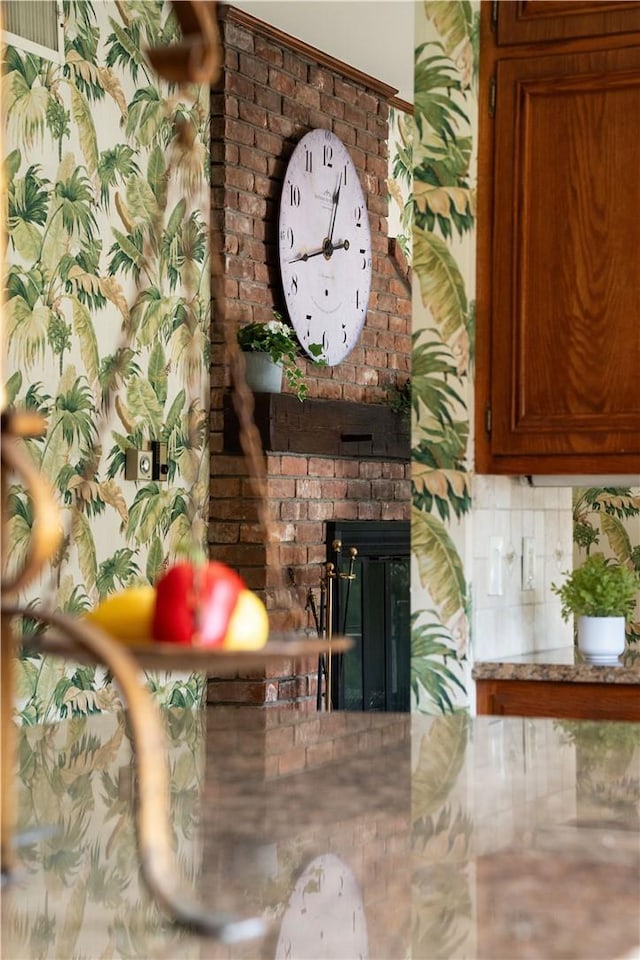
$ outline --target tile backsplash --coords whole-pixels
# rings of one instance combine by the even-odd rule
[[[473,622],[472,643],[474,660],[517,655],[530,652],[571,645],[573,641],[572,624],[562,621],[559,600],[551,591],[551,583],[561,581],[563,572],[573,566],[572,488],[532,488],[519,478],[475,475],[473,479],[473,516],[471,549],[473,594]],[[523,577],[523,538],[532,538],[533,584],[528,589]],[[492,538],[501,541],[501,555],[497,556],[497,544]]]

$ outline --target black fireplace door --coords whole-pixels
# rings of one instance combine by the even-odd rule
[[[408,711],[410,707],[410,540],[409,523],[402,521],[347,521],[328,525],[327,556],[342,573],[349,573],[349,549],[354,546],[358,551],[354,566],[355,579],[336,578],[333,631],[351,638],[353,646],[346,654],[335,657],[332,672],[332,703],[334,708],[358,711]],[[343,544],[338,552],[335,548],[336,540]]]

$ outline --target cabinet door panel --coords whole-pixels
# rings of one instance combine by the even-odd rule
[[[495,455],[581,455],[640,454],[640,135],[640,47],[615,50],[498,61],[495,136],[492,308],[492,448]]]
[[[497,42],[501,44],[539,42],[584,37],[598,37],[640,30],[640,4],[635,0],[513,0],[506,2],[496,3]]]

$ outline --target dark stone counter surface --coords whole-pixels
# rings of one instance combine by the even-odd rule
[[[529,653],[517,656],[476,661],[472,669],[472,677],[476,680],[511,680],[608,683],[613,684],[640,684],[640,649],[628,648],[616,664],[593,664],[586,661],[575,647],[570,647]]]
[[[116,715],[76,717],[55,726],[23,728],[19,733],[20,871],[2,893],[1,955],[6,960],[41,958],[269,958],[300,960],[400,960],[530,958],[585,960],[631,958],[640,944],[640,725],[546,720],[304,712],[215,707],[205,711],[172,711],[165,716],[171,777],[171,814],[178,872],[185,887],[209,908],[265,918],[268,932],[256,940],[230,945],[213,942],[173,926],[150,899],[139,874],[132,816],[135,775],[124,717]]]

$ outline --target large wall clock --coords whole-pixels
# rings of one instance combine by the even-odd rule
[[[304,136],[296,146],[287,167],[281,193],[278,230],[279,262],[285,300],[292,324],[304,349],[313,357],[312,345],[320,345],[322,358],[331,366],[340,363],[355,346],[365,321],[370,292],[372,271],[371,236],[365,196],[355,167],[347,149],[341,140],[328,130],[315,129]]]

